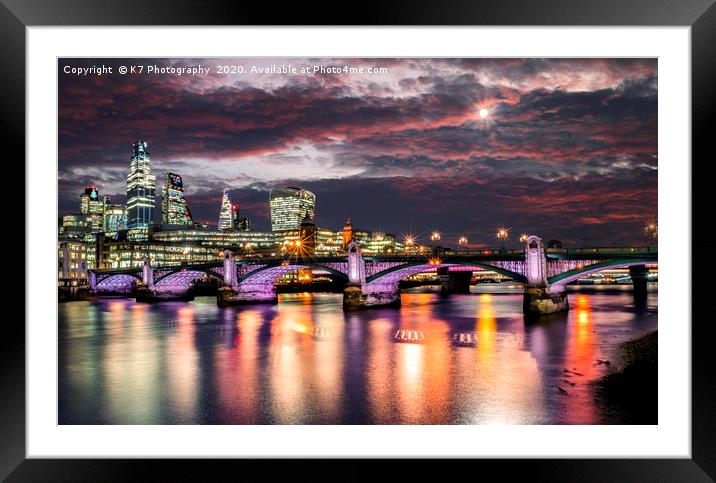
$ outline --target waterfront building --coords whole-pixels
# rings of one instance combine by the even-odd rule
[[[165,182],[162,186],[161,194],[162,198],[162,215],[161,222],[165,224],[188,225],[192,225],[192,217],[186,201],[184,193],[183,180],[180,175],[173,173],[167,173]]]
[[[150,155],[146,141],[136,141],[132,146],[132,156],[130,162],[130,169],[127,179],[127,208],[128,228],[133,237],[137,239],[146,238],[149,227],[153,221],[153,214],[155,206],[155,176],[151,174]]]
[[[92,228],[91,219],[89,215],[83,214],[71,214],[63,216],[59,232],[64,237],[70,239],[85,239],[86,236],[91,234]]]
[[[364,237],[360,237],[359,241],[358,241],[362,248],[362,252],[368,255],[390,255],[403,252],[404,251],[404,247],[402,243],[397,241],[395,235],[388,233],[373,232]]]
[[[95,243],[89,243],[74,239],[68,239],[64,238],[57,241],[58,253],[58,286],[71,286],[86,285],[88,278],[88,270],[96,268],[96,264]]]
[[[271,190],[269,197],[271,222],[272,231],[293,230],[299,229],[303,219],[308,215],[311,219],[315,219],[315,208],[316,198],[313,193],[296,187],[285,187]]]
[[[178,244],[184,246],[201,246],[221,248],[230,248],[235,247],[243,249],[247,244],[257,250],[268,250],[277,248],[283,240],[281,233],[267,232],[204,229],[197,226],[191,227],[178,227],[162,226],[160,230],[153,231],[152,239],[156,241]],[[298,230],[295,230],[296,238],[298,237]]]
[[[218,227],[219,230],[230,230],[235,228],[235,222],[237,215],[238,207],[232,204],[227,190],[225,188],[222,195]]]
[[[126,209],[124,205],[107,203],[105,206],[104,217],[104,232],[115,232],[123,230],[127,230],[128,226]]]
[[[85,187],[84,193],[80,197],[80,213],[87,216],[90,221],[90,229],[94,232],[100,232],[103,228],[104,201],[100,199],[98,190],[95,186]]]
[[[334,256],[341,255],[343,251],[343,246],[341,240],[342,235],[340,230],[334,230],[330,229],[318,228],[316,232],[316,246],[315,250],[316,256]]]
[[[105,238],[98,243],[99,249],[97,256],[97,266],[102,269],[118,269],[135,268],[143,266],[144,258],[149,258],[153,267],[164,267],[181,265],[183,263],[204,263],[224,260],[220,249],[208,246],[192,246],[172,243],[144,240],[117,240]]]

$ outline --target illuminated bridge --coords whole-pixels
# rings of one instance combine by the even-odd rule
[[[112,293],[136,294],[138,300],[162,300],[182,297],[189,293],[195,280],[208,276],[218,279],[222,286],[219,290],[218,302],[221,306],[238,303],[277,302],[274,281],[283,275],[299,269],[313,269],[345,283],[344,306],[349,309],[398,304],[400,300],[399,281],[417,273],[436,270],[446,292],[468,292],[472,271],[490,269],[525,285],[525,312],[550,313],[568,309],[565,285],[585,276],[612,268],[629,268],[636,297],[646,296],[646,265],[659,263],[655,247],[623,247],[556,249],[544,249],[541,237],[529,236],[522,250],[445,251],[439,256],[395,256],[363,257],[358,243],[351,243],[344,257],[306,257],[294,259],[256,259],[236,260],[230,251],[224,251],[224,261],[200,264],[188,264],[172,267],[153,268],[146,259],[143,267],[123,270],[95,270],[90,273],[90,288],[95,294]]]

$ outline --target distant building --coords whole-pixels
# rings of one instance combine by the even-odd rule
[[[225,189],[222,195],[218,227],[219,230],[230,230],[235,228],[236,208],[232,204],[227,190]]]
[[[342,230],[342,237],[343,249],[345,250],[352,240],[353,242],[354,236],[352,222],[349,216]]]
[[[311,219],[315,219],[315,212],[316,196],[311,192],[295,187],[285,187],[271,190],[269,197],[270,207],[271,225],[272,231],[291,230],[295,230],[299,229],[303,219],[308,215]]]
[[[126,209],[124,205],[116,204],[106,204],[104,214],[104,232],[115,232],[123,230],[127,230],[128,226],[127,215]]]
[[[248,218],[244,217],[242,218],[238,218],[236,222],[236,228],[240,231],[250,231],[250,221]]]
[[[316,252],[317,232],[317,228],[310,216],[306,215],[302,221],[300,227],[299,239],[301,244],[300,246],[302,255],[315,256]]]
[[[165,224],[188,225],[192,225],[192,217],[185,198],[183,186],[183,180],[180,175],[173,173],[167,173],[165,182],[162,186],[161,197],[162,195],[162,218],[161,222]]]
[[[127,177],[127,209],[128,227],[132,236],[136,239],[143,239],[153,221],[153,214],[155,206],[155,176],[151,174],[150,158],[147,141],[136,141],[132,146],[132,156],[130,162],[130,171]]]
[[[85,214],[71,214],[63,216],[60,233],[63,237],[70,239],[83,240],[87,235],[91,233],[92,229],[91,219],[89,215]]]
[[[547,242],[547,248],[562,248],[562,242],[557,240],[551,240]]]
[[[100,199],[98,190],[95,186],[85,187],[84,193],[80,197],[80,213],[87,216],[90,221],[90,229],[94,232],[100,232],[103,228],[104,201]]]

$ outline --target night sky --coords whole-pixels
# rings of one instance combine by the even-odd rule
[[[643,244],[643,221],[657,216],[657,60],[653,59],[286,59],[59,59],[59,215],[79,212],[79,197],[86,185],[97,185],[101,195],[111,195],[114,202],[124,202],[132,141],[147,140],[158,190],[167,170],[183,175],[189,206],[195,219],[217,224],[223,187],[256,229],[269,230],[268,189],[291,184],[313,191],[317,195],[316,220],[320,227],[340,228],[350,214],[356,227],[418,236],[425,243],[431,230],[440,229],[447,246],[464,232],[473,246],[498,246],[494,233],[497,226],[509,226],[513,246],[522,231],[573,245]],[[290,65],[299,68],[306,65],[387,67],[388,74],[257,74],[217,75],[215,65],[268,66]],[[160,74],[120,75],[117,66],[134,64],[212,67],[209,76]],[[63,67],[100,65],[113,66],[114,74],[81,76],[63,73]],[[481,108],[489,111],[484,119],[478,114]]]

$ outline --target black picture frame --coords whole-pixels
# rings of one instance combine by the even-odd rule
[[[695,255],[716,249],[716,231],[709,215],[713,204],[706,167],[712,159],[711,130],[716,112],[716,9],[712,0],[546,0],[418,1],[414,0],[368,1],[353,4],[281,3],[233,1],[145,0],[0,0],[0,80],[4,87],[0,122],[4,135],[4,200],[22,200],[43,194],[31,192],[21,159],[25,157],[25,28],[30,26],[183,25],[417,25],[680,26],[691,26],[692,86],[692,248]],[[714,394],[716,371],[712,359],[713,323],[705,303],[709,296],[708,270],[695,270],[691,260],[683,260],[692,267],[692,300],[682,302],[692,307],[692,459],[570,459],[482,460],[451,463],[450,475],[465,470],[496,470],[503,478],[523,474],[536,481],[713,481],[716,477],[716,416]],[[237,468],[237,462],[196,460],[98,460],[26,459],[25,410],[25,328],[19,318],[6,315],[0,335],[0,405],[0,479],[11,481],[108,481],[153,479],[148,470],[158,471],[162,480],[195,475],[203,480],[211,480],[211,474]],[[384,462],[346,461],[338,478],[335,469],[318,471],[314,461],[293,461],[288,466],[265,460],[240,462],[242,472],[271,469],[272,477],[283,471],[294,479],[367,479],[378,471],[372,464],[390,468]],[[0,238],[7,272],[2,281],[5,296],[14,297],[22,289],[28,304],[32,278],[24,270],[22,257],[8,256],[26,250],[24,229],[19,230],[18,213],[8,213],[13,220],[13,235]],[[402,479],[425,474],[425,461],[416,461],[409,465],[399,465]],[[659,323],[690,323],[683,320]]]

